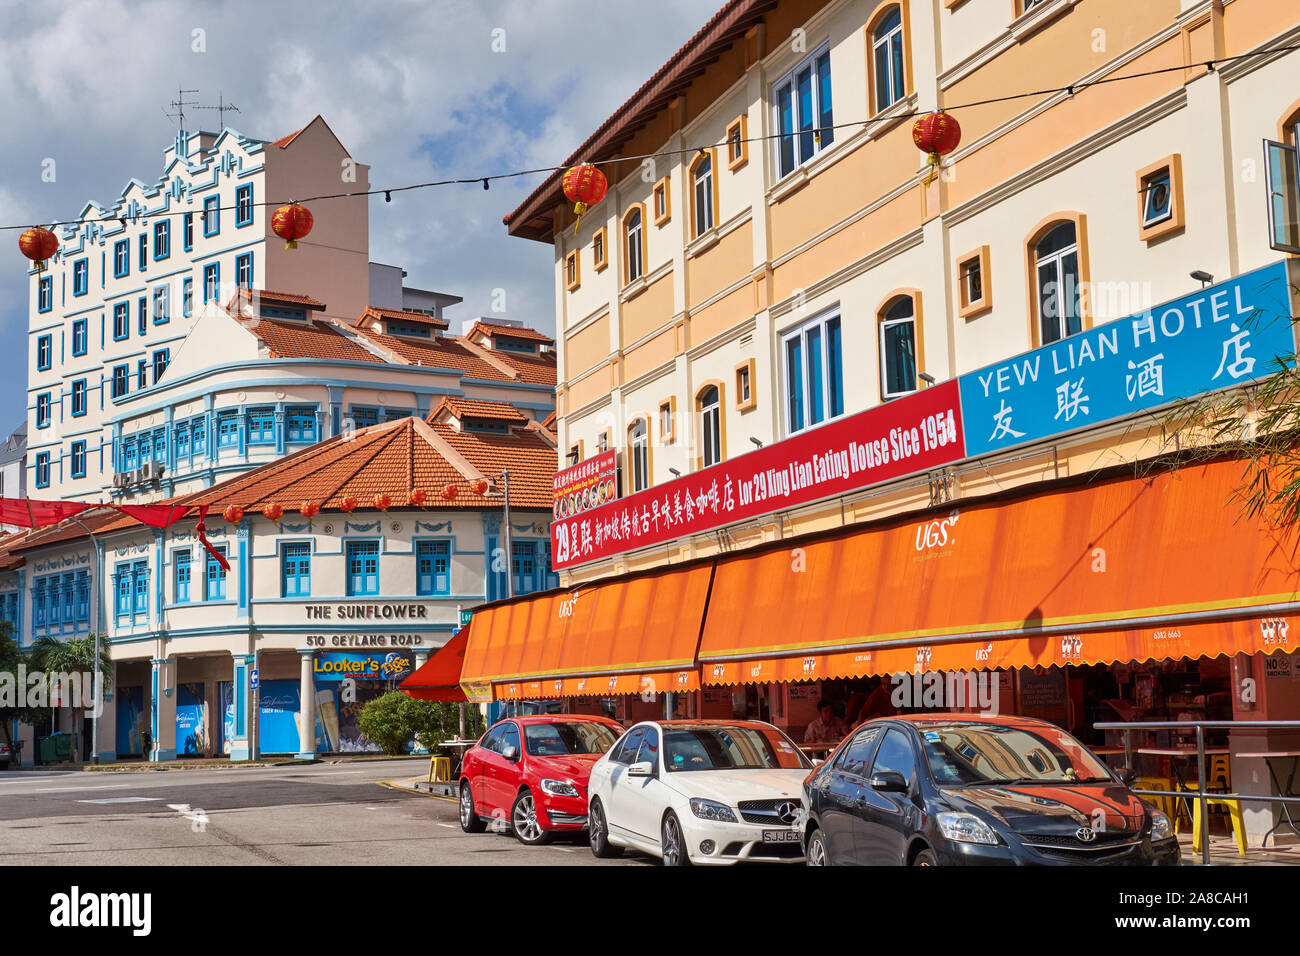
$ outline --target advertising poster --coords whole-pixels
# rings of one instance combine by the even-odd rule
[[[235,726],[233,682],[225,681],[217,683],[217,694],[222,718],[219,724],[219,738],[216,749],[217,753],[229,755]]]
[[[117,688],[115,692],[116,704],[116,730],[117,736],[116,751],[119,756],[141,755],[143,751],[143,734],[145,730],[143,704],[143,688],[139,686]]]
[[[176,745],[178,754],[188,756],[201,756],[208,752],[206,735],[207,707],[204,697],[204,685],[200,683],[181,683],[177,689],[176,716]]]
[[[401,681],[414,672],[414,654],[409,651],[390,651],[376,654],[350,653],[318,653],[313,660],[313,678],[316,683],[341,681],[345,679],[360,681]]]
[[[346,753],[367,752],[380,752],[379,746],[364,739],[358,726],[359,714],[366,703],[386,693],[387,689],[383,686],[364,685],[358,684],[356,701],[338,704],[338,731],[339,738],[338,751]]]
[[[296,680],[263,680],[260,689],[259,726],[259,748],[262,753],[297,753],[299,749],[298,721],[300,708],[300,682]]]
[[[608,450],[580,463],[557,472],[553,478],[554,518],[566,518],[581,514],[610,503],[618,497],[616,454],[615,450]]]

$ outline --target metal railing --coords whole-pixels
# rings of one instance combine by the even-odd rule
[[[1209,801],[1228,800],[1246,802],[1280,803],[1293,830],[1295,826],[1286,808],[1287,804],[1300,804],[1300,796],[1272,795],[1257,795],[1211,792],[1207,791],[1205,733],[1206,729],[1227,729],[1235,732],[1245,730],[1290,730],[1300,732],[1300,721],[1290,720],[1264,721],[1166,721],[1144,722],[1105,722],[1092,724],[1095,730],[1117,730],[1124,733],[1125,747],[1125,768],[1132,773],[1134,750],[1131,734],[1135,731],[1178,730],[1194,730],[1196,736],[1197,790],[1184,789],[1179,792],[1133,789],[1137,795],[1168,797],[1186,802],[1193,797],[1198,801],[1202,824],[1201,837],[1202,864],[1208,865],[1210,861],[1208,825],[1209,821],[1208,813]],[[1282,790],[1281,780],[1273,775],[1270,767],[1270,779]],[[1175,783],[1187,787],[1174,770]],[[1175,803],[1175,821],[1177,817],[1177,807]]]

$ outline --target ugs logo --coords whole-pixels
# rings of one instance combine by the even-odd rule
[[[755,664],[751,666],[751,677],[759,677],[762,672],[762,664]]]
[[[1082,638],[1077,635],[1068,635],[1061,638],[1061,653],[1064,658],[1074,660],[1081,658],[1082,652]]]
[[[915,546],[919,553],[931,548],[946,546],[950,539],[950,533],[958,519],[959,513],[955,510],[946,518],[939,520],[932,521],[927,524],[918,525]]]
[[[562,619],[572,617],[579,594],[575,592],[571,597],[561,602],[558,609],[558,618]]]
[[[802,662],[802,670],[805,675],[811,675],[816,669],[817,659],[813,657],[805,657]]]
[[[993,643],[987,643],[982,647],[975,650],[975,658],[977,662],[988,662],[991,658],[993,647]]]
[[[932,656],[932,648],[928,646],[918,646],[915,652],[915,661],[917,668],[923,670],[929,667]]]
[[[577,686],[577,691],[582,692],[586,688],[587,678],[579,679]]]

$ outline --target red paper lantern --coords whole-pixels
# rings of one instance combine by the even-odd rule
[[[348,494],[343,497],[340,502],[340,508],[344,511],[350,513],[358,506],[358,499],[353,494]]]
[[[483,479],[479,479],[474,481],[471,487],[475,494],[482,496],[485,495],[488,488],[488,482]]]
[[[575,226],[575,236],[582,216],[592,206],[600,202],[605,195],[608,187],[607,179],[599,168],[591,164],[583,164],[567,170],[562,180],[562,189],[567,199],[574,204],[574,209],[577,219]]]
[[[442,497],[446,500],[450,501],[455,499],[458,493],[458,490],[456,486],[452,484],[447,484],[442,490]]]
[[[230,505],[223,510],[222,515],[225,521],[230,524],[236,524],[240,522],[244,516],[244,510],[240,507],[236,505]]]
[[[270,502],[263,507],[263,515],[270,521],[277,521],[283,516],[283,510],[282,506],[274,502]]]
[[[309,520],[319,512],[319,507],[312,500],[304,500],[299,507],[300,514]]]
[[[427,498],[427,492],[423,489],[414,489],[410,492],[409,499],[410,504],[417,506],[422,505]]]
[[[277,208],[273,214],[271,223],[272,229],[278,236],[286,240],[286,249],[296,249],[298,240],[308,235],[313,227],[314,218],[308,209],[295,202],[288,205]]]
[[[928,154],[927,162],[930,168],[926,181],[927,186],[933,177],[935,169],[940,165],[941,158],[955,150],[960,143],[961,135],[960,124],[949,114],[941,111],[927,114],[917,119],[913,127],[913,139],[917,148]]]
[[[386,511],[392,504],[392,497],[387,493],[380,493],[374,494],[373,502],[375,507],[382,511]]]
[[[43,271],[46,267],[46,260],[52,256],[58,249],[59,243],[57,238],[53,232],[43,227],[33,227],[23,232],[19,238],[19,247],[24,255],[35,262],[37,272]]]

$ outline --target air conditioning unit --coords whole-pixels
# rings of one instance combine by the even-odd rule
[[[143,467],[133,470],[132,477],[132,483],[137,484],[142,483],[145,479],[145,475]]]
[[[157,473],[158,466],[155,462],[145,462],[142,467],[143,477],[146,481],[159,477]]]
[[[153,478],[156,480],[160,480],[163,476],[166,470],[166,465],[162,462],[154,462],[153,469]]]
[[[113,477],[113,488],[125,488],[129,483],[130,477],[129,473],[122,472],[120,473],[115,473]]]

